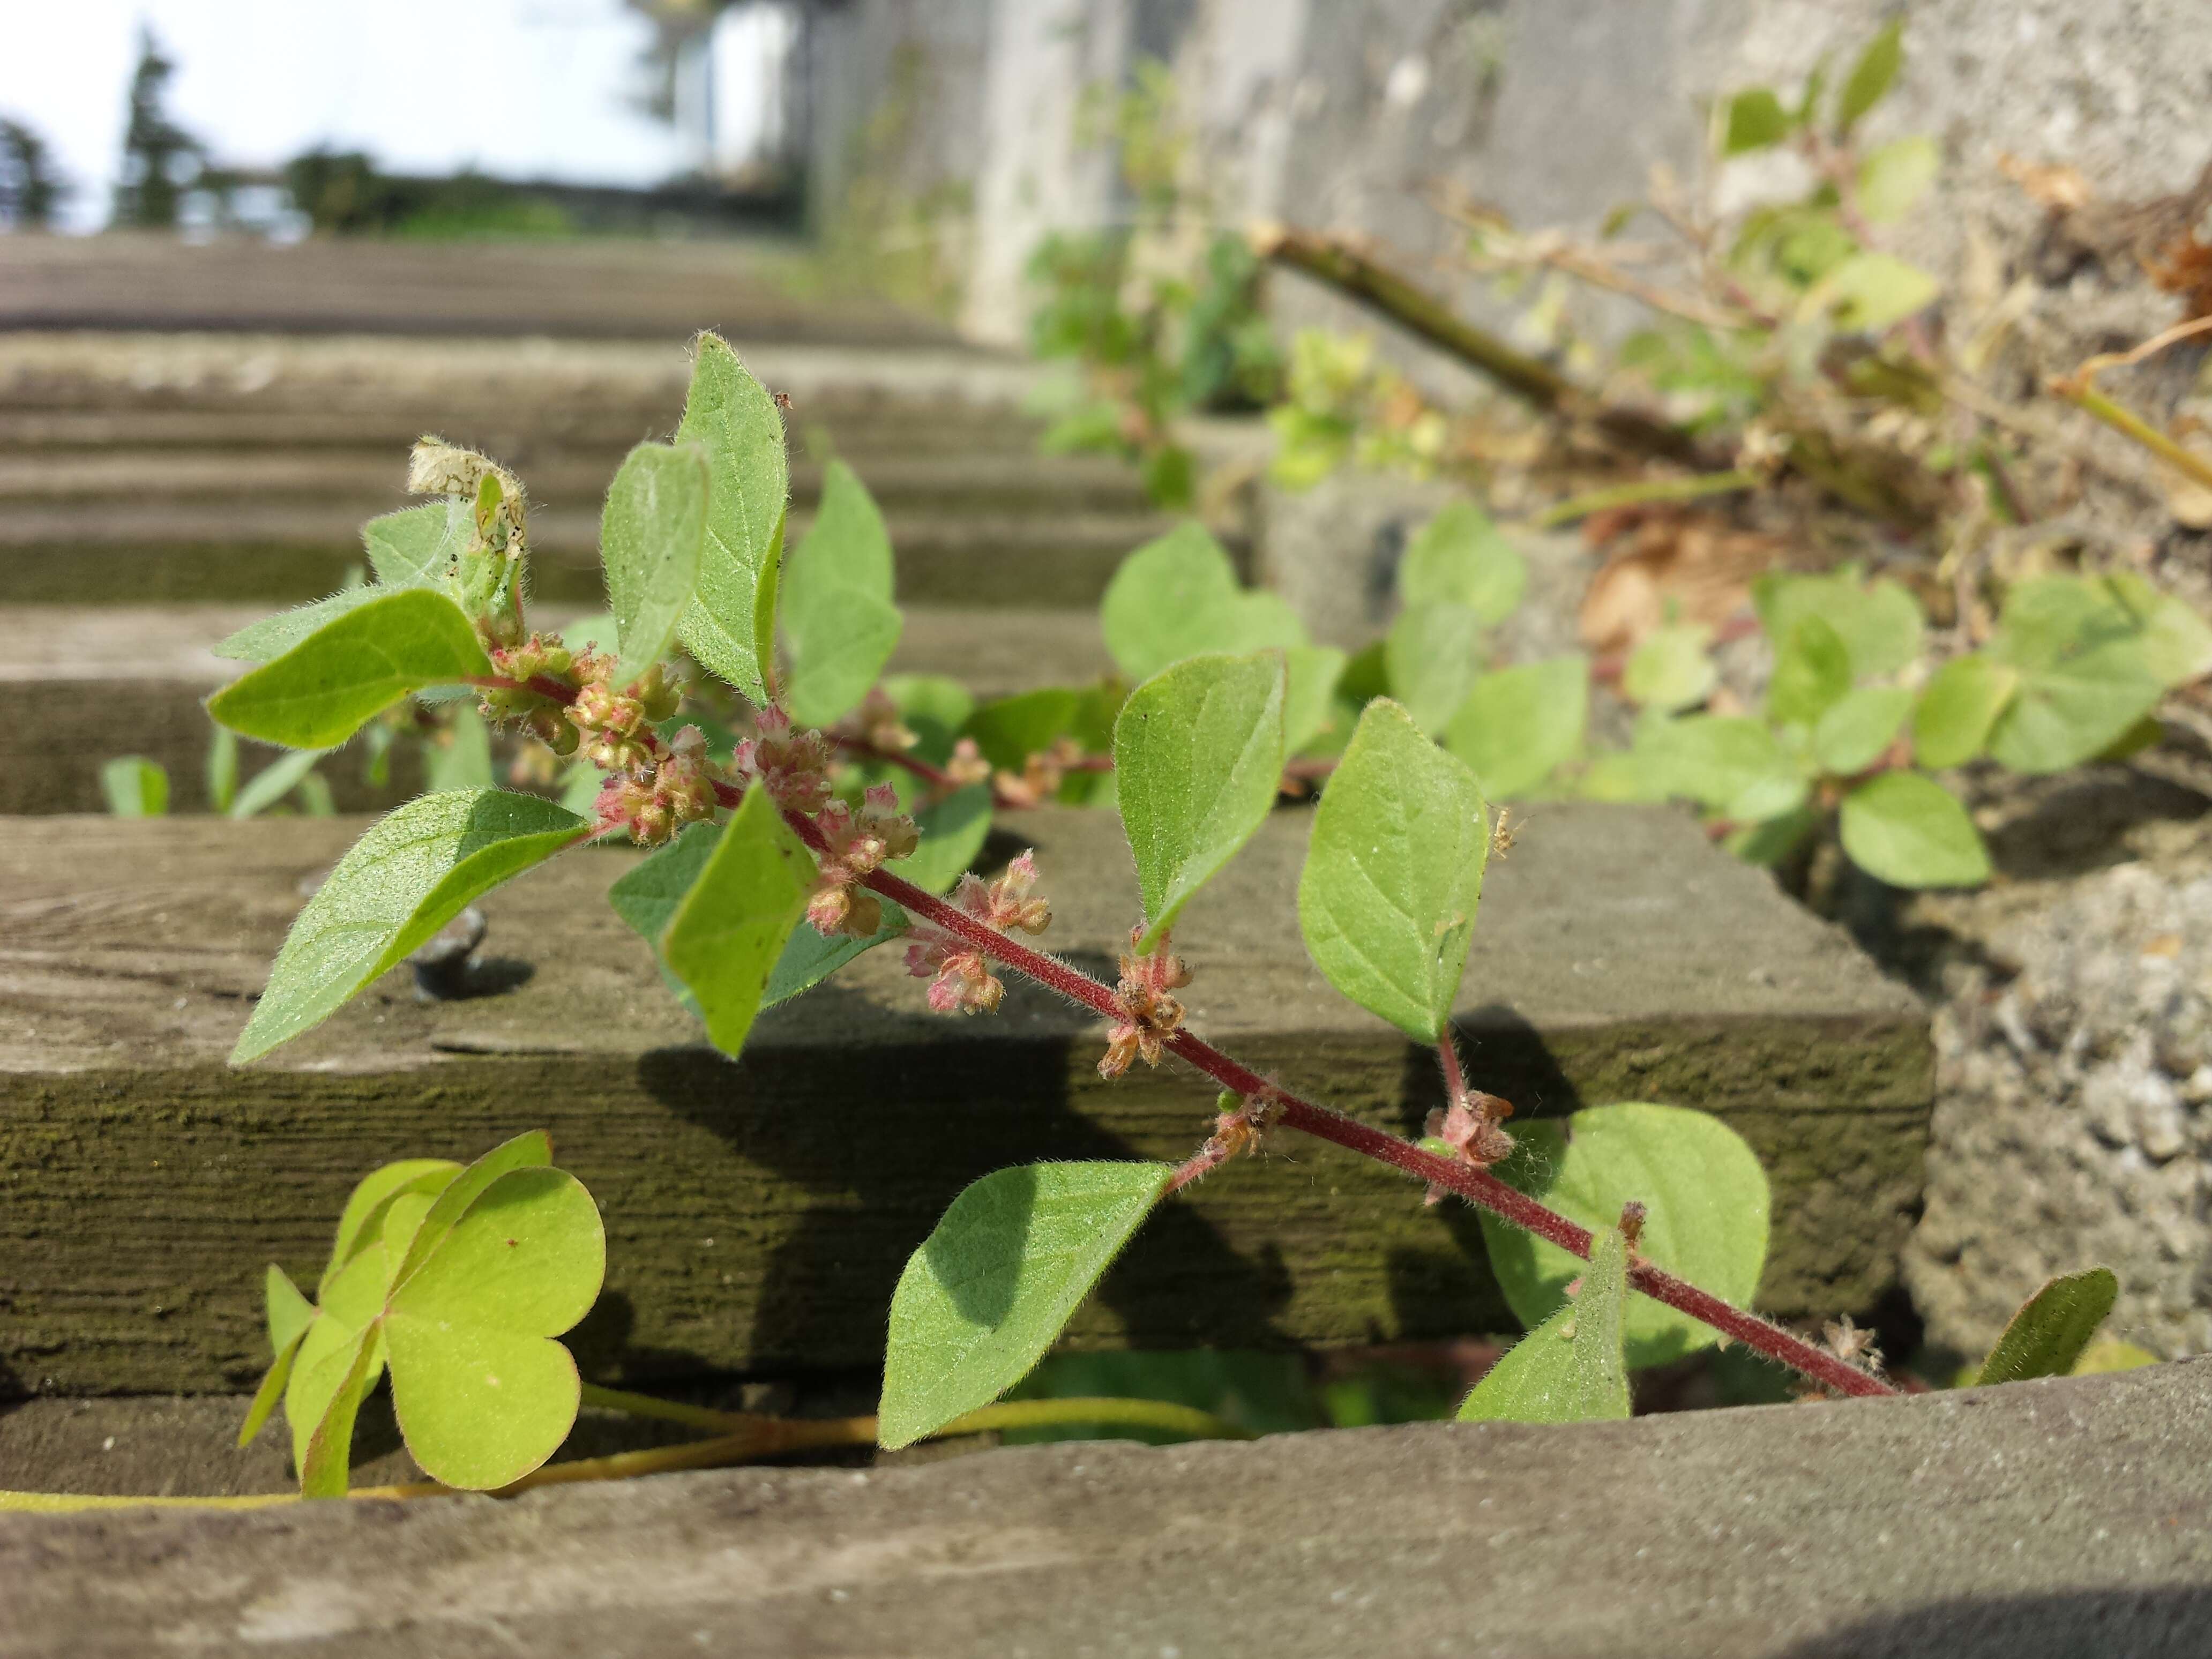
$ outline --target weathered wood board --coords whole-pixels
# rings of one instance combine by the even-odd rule
[[[0,725],[0,814],[95,812],[106,810],[99,775],[104,762],[126,753],[153,759],[169,773],[173,812],[206,811],[204,763],[213,732],[202,701],[245,665],[212,654],[210,647],[273,606],[0,606],[0,688],[9,699],[14,717]],[[986,612],[909,605],[891,672],[951,675],[984,698],[1054,684],[1085,683],[1112,672],[1096,617],[1089,611],[1022,608]],[[344,751],[322,769],[342,811],[386,809],[421,787],[420,770],[404,755],[395,756],[390,784],[372,788],[354,751]],[[277,757],[273,746],[242,744],[246,775]],[[574,607],[533,607],[532,618],[558,626],[577,614]]]
[[[489,996],[430,1005],[398,975],[267,1064],[231,1072],[222,1063],[307,881],[329,866],[358,822],[0,820],[0,1387],[72,1393],[221,1390],[248,1384],[263,1363],[258,1284],[266,1261],[312,1275],[345,1190],[373,1164],[403,1155],[470,1156],[520,1128],[543,1125],[608,1216],[610,1291],[577,1339],[594,1376],[867,1365],[879,1356],[889,1291],[905,1257],[963,1183],[995,1167],[1039,1158],[1186,1156],[1210,1121],[1212,1087],[1179,1067],[1101,1083],[1099,1023],[1026,987],[994,1018],[934,1018],[889,949],[763,1019],[742,1064],[710,1052],[600,896],[633,855],[610,848],[574,853],[487,899]],[[1775,1237],[1761,1303],[1793,1317],[1867,1308],[1887,1286],[1919,1191],[1933,1063],[1924,1011],[1831,931],[1666,810],[1567,804],[1546,809],[1491,875],[1462,1007],[1473,1078],[1534,1114],[1620,1099],[1661,1099],[1723,1112],[1756,1147],[1775,1182]],[[1347,1343],[1510,1328],[1466,1209],[1420,1205],[1417,1189],[1381,1168],[1289,1137],[1163,1210],[1072,1331],[1079,1344]],[[1310,817],[1282,811],[1188,913],[1177,940],[1197,973],[1188,1000],[1193,1027],[1310,1096],[1409,1132],[1439,1092],[1432,1058],[1336,997],[1310,967],[1296,933],[1292,898]],[[1037,849],[1057,917],[1047,944],[1106,975],[1137,911],[1129,862],[1111,814],[1048,810],[1012,821]]]
[[[1200,1659],[1337,1659],[1348,1655],[1451,1656],[1451,1659],[2082,1659],[2202,1655],[2212,1622],[2212,1366],[2198,1364],[1899,1400],[1747,1408],[1579,1425],[1421,1425],[1158,1449],[1091,1443],[1000,1450],[899,1469],[738,1469],[534,1492],[515,1499],[316,1504],[233,1514],[137,1509],[69,1516],[0,1516],[4,1645],[26,1658],[254,1649],[429,1659],[510,1647],[546,1658],[730,1652],[848,1656],[1186,1656]]]
[[[613,238],[515,244],[316,238],[288,246],[241,235],[195,246],[169,235],[109,234],[100,237],[17,236],[0,244],[0,331],[76,329],[337,332],[467,337],[565,335],[589,337],[678,337],[706,327],[763,338],[826,340],[876,345],[948,341],[951,330],[878,301],[830,295],[805,283],[795,244],[770,240],[637,240]]]

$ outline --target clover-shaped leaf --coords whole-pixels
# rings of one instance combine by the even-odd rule
[[[570,1431],[580,1398],[580,1380],[571,1353],[554,1339],[581,1320],[599,1295],[605,1268],[605,1237],[597,1206],[582,1184],[562,1170],[534,1168],[509,1170],[489,1183],[422,1263],[391,1291],[381,1324],[390,1358],[395,1411],[410,1453],[428,1475],[448,1485],[479,1490],[505,1486],[545,1462]]]

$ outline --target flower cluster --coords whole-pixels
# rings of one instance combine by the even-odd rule
[[[595,802],[595,814],[601,828],[624,824],[637,844],[652,847],[666,841],[685,823],[711,817],[718,805],[714,769],[706,752],[705,737],[696,726],[687,726],[678,732],[656,765],[611,774]]]
[[[1125,1073],[1133,1060],[1140,1055],[1148,1066],[1158,1066],[1166,1042],[1182,1025],[1185,1011],[1172,993],[1189,984],[1191,974],[1182,958],[1172,954],[1164,933],[1153,953],[1134,954],[1142,928],[1132,929],[1132,951],[1120,957],[1121,976],[1115,996],[1124,1018],[1109,1030],[1107,1052],[1097,1065],[1100,1076],[1111,1080]]]
[[[858,708],[847,719],[840,729],[848,729],[867,746],[882,754],[900,754],[914,747],[918,740],[917,734],[904,724],[901,709],[879,684],[871,688]]]
[[[617,689],[611,684],[615,660],[600,653],[588,652],[575,659],[575,672],[582,684],[566,714],[578,733],[584,757],[605,771],[615,772],[639,771],[652,766],[657,748],[653,725],[673,716],[681,705],[681,691],[668,683],[662,665],[656,664],[628,688]]]
[[[933,1012],[990,1012],[999,1007],[1005,986],[993,975],[981,950],[971,942],[937,928],[920,927],[906,953],[906,966],[911,976],[934,978],[927,999]],[[1051,921],[1048,902],[1031,895],[1038,875],[1032,849],[1014,859],[1004,874],[988,885],[972,874],[963,876],[951,899],[956,907],[981,924],[1001,933],[1016,928],[1033,935],[1042,933]]]
[[[554,753],[564,757],[576,751],[579,734],[558,704],[529,685],[533,680],[544,679],[565,685],[569,684],[575,659],[560,641],[533,633],[522,643],[505,647],[492,646],[487,653],[496,675],[515,683],[514,686],[484,689],[479,703],[480,714],[495,723],[515,720]]]
[[[1071,737],[1057,738],[1048,750],[1030,754],[1019,775],[1000,769],[993,780],[1000,799],[1010,807],[1035,807],[1058,793],[1067,769],[1084,757],[1082,745]]]
[[[820,811],[830,799],[831,749],[822,732],[811,729],[794,731],[788,714],[772,706],[757,714],[755,735],[738,744],[732,767],[738,775],[761,784],[781,809],[810,816]]]
[[[1273,1091],[1241,1098],[1232,1091],[1223,1091],[1218,1097],[1214,1127],[1205,1150],[1221,1162],[1242,1155],[1256,1155],[1267,1132],[1283,1114],[1283,1101]]]
[[[1455,1098],[1447,1109],[1432,1109],[1427,1115],[1424,1135],[1447,1143],[1457,1160],[1484,1170],[1510,1155],[1516,1143],[1501,1124],[1515,1112],[1512,1104],[1500,1097],[1477,1090]],[[1431,1205],[1438,1203],[1449,1189],[1432,1182],[1427,1188],[1425,1202]]]
[[[874,895],[858,887],[859,881],[889,860],[908,857],[917,848],[920,832],[914,820],[900,811],[896,790],[887,784],[868,787],[857,813],[841,800],[831,800],[820,811],[815,822],[829,845],[820,858],[821,883],[807,907],[807,921],[821,933],[830,938],[842,933],[865,939],[882,926],[882,905]]]

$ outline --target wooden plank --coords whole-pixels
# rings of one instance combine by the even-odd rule
[[[206,811],[202,768],[212,732],[201,702],[244,665],[212,655],[211,645],[269,612],[266,605],[118,606],[0,608],[0,687],[5,687],[15,717],[0,724],[0,814],[95,812],[106,810],[98,775],[104,762],[121,754],[140,754],[164,766],[171,777],[173,811]],[[1094,615],[1087,611],[1015,608],[990,613],[920,605],[908,607],[892,672],[953,675],[983,697],[1094,679],[1112,671]],[[324,769],[343,811],[390,807],[421,785],[414,771],[402,767],[383,790],[369,788],[354,762],[344,757]],[[534,613],[557,625],[580,612],[549,606]],[[248,774],[276,752],[248,744]]]
[[[1211,1121],[1211,1085],[1179,1067],[1101,1082],[1097,1022],[1025,987],[992,1019],[933,1018],[892,951],[864,957],[830,985],[764,1018],[741,1064],[709,1052],[600,896],[632,855],[609,848],[570,855],[486,901],[495,995],[428,1005],[395,976],[270,1062],[239,1073],[222,1065],[301,892],[361,826],[347,821],[0,821],[0,1387],[84,1393],[238,1389],[259,1370],[261,1265],[312,1273],[349,1182],[390,1157],[470,1154],[524,1127],[544,1125],[609,1217],[611,1289],[578,1342],[598,1376],[866,1366],[879,1355],[887,1296],[905,1257],[960,1185],[990,1169],[1039,1158],[1185,1156]],[[1548,808],[1491,877],[1462,1012],[1474,1079],[1534,1113],[1638,1097],[1721,1111],[1758,1149],[1775,1182],[1775,1239],[1762,1304],[1790,1317],[1865,1309],[1885,1291],[1917,1197],[1932,1083],[1925,1012],[1827,928],[1665,810],[1566,804]],[[1425,1208],[1401,1177],[1321,1146],[1287,1140],[1163,1211],[1071,1332],[1082,1345],[1347,1343],[1510,1328],[1465,1208]],[[1309,819],[1284,811],[1192,907],[1178,942],[1194,967],[1191,1023],[1263,1071],[1348,1110],[1410,1132],[1438,1094],[1432,1060],[1328,990],[1297,941],[1291,900]],[[1051,946],[1106,975],[1136,908],[1128,860],[1112,815],[1051,810],[1014,817],[999,848],[1035,843],[1056,909]]]
[[[70,1516],[0,1516],[0,1579],[10,1584],[11,1652],[55,1656],[283,1643],[370,1659],[482,1652],[487,1638],[543,1657],[710,1652],[976,1656],[1089,1654],[1323,1659],[1353,1654],[1468,1656],[1470,1659],[1801,1659],[1940,1655],[1948,1659],[2044,1659],[2201,1653],[2212,1609],[2212,1533],[2201,1473],[2212,1455],[2212,1366],[2166,1367],[1887,1401],[1697,1413],[1566,1427],[1436,1424],[1157,1449],[1091,1443],[1000,1450],[896,1469],[738,1469],[534,1492],[511,1501],[313,1504],[230,1514],[137,1509]]]
[[[567,243],[421,243],[371,239],[313,239],[288,247],[241,236],[193,246],[173,236],[109,234],[96,238],[12,237],[0,246],[0,330],[159,330],[483,336],[570,335],[599,338],[679,337],[705,327],[751,337],[884,344],[949,342],[949,328],[878,301],[810,291],[797,245],[770,240],[647,241],[611,238]]]

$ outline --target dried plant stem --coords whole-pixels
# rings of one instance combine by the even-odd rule
[[[1763,481],[1759,474],[1747,471],[1736,471],[1645,481],[1593,491],[1563,501],[1535,515],[1531,522],[1539,528],[1547,528],[1618,507],[1657,503],[1671,503],[1754,489]]]
[[[1277,1122],[1395,1167],[1423,1182],[1442,1186],[1521,1228],[1586,1260],[1593,1243],[1588,1230],[1474,1165],[1436,1157],[1416,1146],[1342,1114],[1293,1096],[1186,1030],[1177,1030],[1166,1044],[1180,1057],[1243,1099],[1266,1096],[1280,1104]],[[1638,1265],[1629,1274],[1636,1290],[1846,1395],[1871,1396],[1897,1393],[1889,1384],[1801,1338],[1649,1265]],[[1118,1020],[1124,1016],[1111,988],[1058,959],[1026,947],[902,878],[878,869],[864,884],[920,918],[975,945],[984,954],[1103,1017]],[[813,845],[820,836],[805,818],[793,817],[793,826]]]

